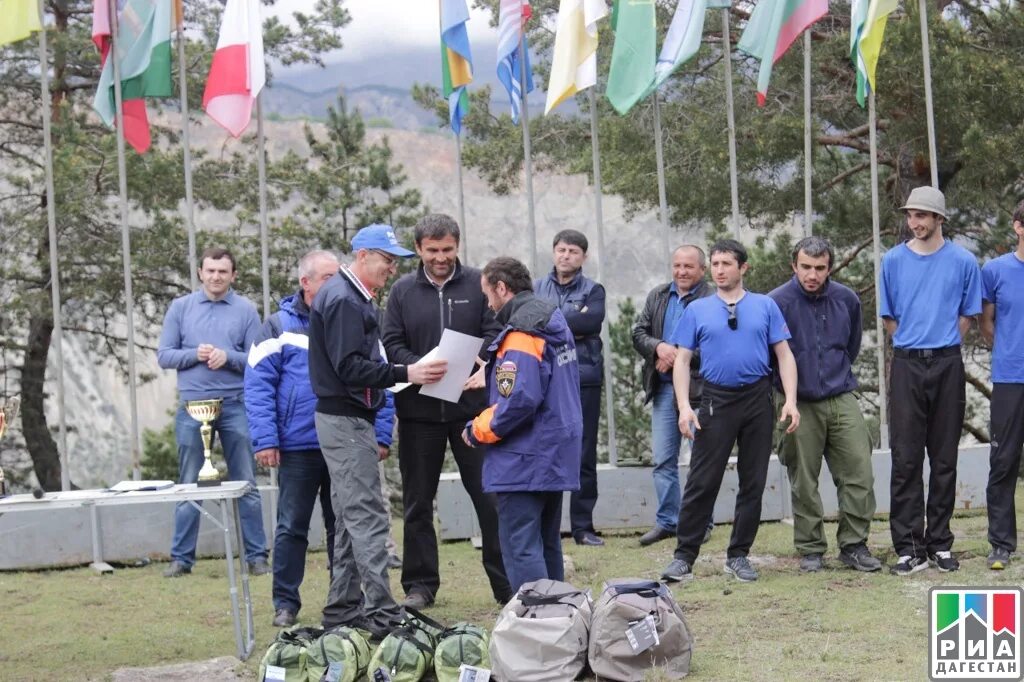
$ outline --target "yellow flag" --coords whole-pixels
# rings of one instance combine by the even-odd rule
[[[0,45],[12,43],[26,38],[33,32],[41,29],[38,12],[38,5],[37,0],[0,0]]]
[[[897,9],[898,0],[870,0],[864,25],[865,29],[859,42],[860,46],[860,54],[863,59],[866,73],[867,85],[870,91],[875,91],[876,81],[875,77],[877,64],[882,47],[882,43],[888,15]]]
[[[594,85],[596,81],[596,55],[598,40],[597,22],[608,14],[606,0],[561,0],[559,9],[551,70],[548,84],[545,114],[576,93]]]

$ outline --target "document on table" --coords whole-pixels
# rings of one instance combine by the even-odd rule
[[[130,481],[124,480],[106,490],[111,492],[157,491],[171,488],[175,485],[174,481],[166,480],[152,480]]]
[[[397,393],[407,388],[412,385],[411,382],[405,382],[401,383],[398,383],[386,389],[394,393]],[[436,347],[420,358],[420,361],[429,361],[437,358],[438,347]]]
[[[445,328],[438,347],[436,358],[449,361],[446,374],[439,382],[421,387],[420,395],[433,397],[457,404],[462,394],[464,384],[474,370],[477,356],[483,343],[483,339]]]

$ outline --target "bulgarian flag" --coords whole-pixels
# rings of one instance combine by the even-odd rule
[[[778,61],[800,34],[828,12],[828,0],[761,0],[755,7],[744,31],[737,45],[738,49],[758,59],[761,63],[758,79],[757,96],[759,106],[764,106],[773,64]]]
[[[0,0],[0,24],[0,46],[18,41],[27,38],[32,32],[41,30],[37,0]]]
[[[144,101],[144,97],[168,97],[172,95],[170,34],[172,19],[176,3],[171,0],[124,0],[118,15],[117,53],[121,82],[124,139],[140,154],[145,152],[151,144],[150,128]],[[113,64],[109,54],[112,43],[110,4],[108,0],[94,0],[92,39],[101,55],[102,69],[93,106],[106,125],[114,126],[116,117]]]
[[[227,0],[224,12],[217,45],[213,58],[203,100],[203,106],[209,116],[236,138],[240,136],[250,122],[254,103],[265,83],[265,68],[259,0]]]

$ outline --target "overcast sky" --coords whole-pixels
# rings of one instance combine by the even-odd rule
[[[345,0],[344,5],[350,12],[353,21],[342,31],[344,47],[339,55],[328,60],[341,59],[362,59],[391,50],[397,42],[407,46],[439,46],[439,28],[438,5],[437,0]],[[494,30],[489,26],[487,12],[471,9],[471,19],[467,25],[472,43],[482,40],[495,42]],[[297,10],[310,11],[315,0],[289,0],[279,3],[276,12],[283,20]]]

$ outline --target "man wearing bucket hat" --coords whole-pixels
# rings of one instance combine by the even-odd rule
[[[927,568],[929,561],[942,572],[957,571],[960,563],[950,552],[954,538],[949,526],[955,501],[958,446],[965,410],[965,372],[960,350],[961,338],[982,308],[980,270],[973,254],[943,236],[942,227],[947,215],[944,194],[931,186],[915,188],[902,208],[913,238],[887,252],[882,264],[879,312],[895,347],[891,370],[891,443],[890,524],[893,544],[899,559],[890,572],[903,577]],[[930,468],[928,498],[926,506],[921,470],[927,452]]]
[[[352,241],[353,261],[321,286],[311,305],[309,335],[309,376],[317,400],[315,419],[316,430],[331,480],[332,498],[336,522],[331,586],[322,619],[324,628],[346,625],[362,628],[381,638],[402,619],[402,611],[392,597],[387,569],[388,520],[381,493],[378,465],[379,452],[374,429],[375,414],[385,402],[383,389],[398,383],[430,384],[442,379],[447,369],[446,360],[422,361],[408,366],[382,361],[378,308],[373,297],[395,273],[398,259],[414,255],[399,245],[392,227],[376,224],[361,228]]]

